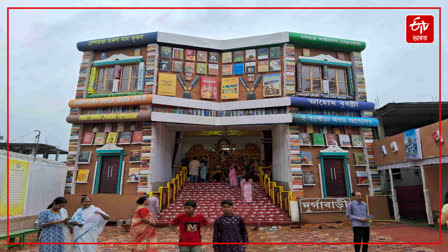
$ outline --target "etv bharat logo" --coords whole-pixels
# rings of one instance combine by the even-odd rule
[[[406,41],[409,43],[432,43],[434,40],[434,17],[431,15],[408,15],[406,18]]]

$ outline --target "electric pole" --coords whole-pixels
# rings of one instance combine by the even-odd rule
[[[39,130],[35,130],[35,132],[38,132],[38,135],[36,135],[35,139],[35,143],[34,158],[34,162],[35,162],[38,149],[39,141],[41,132]]]

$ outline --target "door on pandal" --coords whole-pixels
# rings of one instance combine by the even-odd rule
[[[328,158],[324,160],[324,164],[325,178],[327,197],[347,197],[347,192],[346,185],[344,161],[343,159]]]
[[[261,153],[259,148],[256,144],[250,143],[245,145],[244,149],[237,149],[235,145],[231,144],[229,140],[225,138],[221,138],[218,142],[211,150],[204,149],[203,145],[199,144],[192,146],[186,155],[189,160],[193,160],[194,156],[201,160],[207,161],[208,165],[208,173],[213,176],[215,174],[219,172],[226,174],[229,165],[234,162],[237,162],[244,159],[248,161],[253,160],[260,164],[261,157]]]
[[[117,193],[118,179],[119,175],[119,171],[120,157],[118,156],[106,156],[102,158],[101,170],[100,171],[98,190],[98,193],[110,193],[114,194]]]

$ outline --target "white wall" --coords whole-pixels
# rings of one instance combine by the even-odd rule
[[[272,159],[273,167],[273,180],[282,182],[289,183],[291,179],[291,176],[289,166],[289,158],[288,156],[289,152],[288,148],[289,140],[289,125],[275,125],[272,131],[272,139],[273,155]]]
[[[151,156],[152,159],[150,168],[152,173],[149,180],[150,183],[159,182],[166,182],[171,181],[172,177],[172,164],[173,154],[175,142],[175,131],[173,131],[164,126],[163,123],[153,123],[152,151]]]
[[[42,210],[46,209],[51,202],[57,197],[64,196],[64,191],[67,168],[64,163],[57,162],[48,160],[36,159],[36,162],[33,162],[33,158],[30,156],[10,152],[10,160],[13,159],[27,161],[30,163],[29,170],[29,178],[24,212],[24,216],[31,216],[38,215]],[[2,151],[0,154],[0,196],[3,186],[4,177],[6,174],[6,152]]]

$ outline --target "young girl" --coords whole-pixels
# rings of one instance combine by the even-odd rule
[[[238,185],[238,181],[236,176],[236,172],[235,165],[231,165],[230,167],[229,174],[229,184],[231,188],[233,187],[237,187]]]
[[[244,197],[244,184],[246,183],[246,179],[243,177],[240,182],[241,195]]]
[[[252,182],[254,181],[250,177],[246,183],[245,182],[242,189],[243,193],[244,202],[247,203],[252,203],[253,199],[252,200],[253,187]]]

